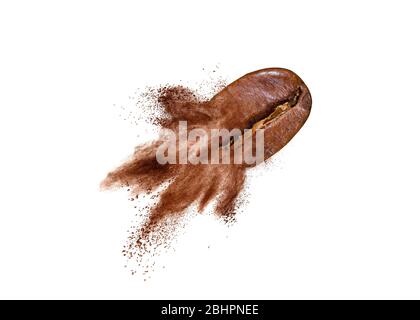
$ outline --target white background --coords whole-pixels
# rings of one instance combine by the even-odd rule
[[[0,131],[1,146],[0,173],[0,298],[330,298],[420,298],[420,217],[419,194],[420,168],[419,41],[419,9],[417,1],[96,1],[2,1],[0,5]],[[142,129],[123,120],[119,106],[128,103],[130,95],[143,86],[204,79],[216,64],[229,82],[250,71],[268,67],[286,67],[298,73],[310,88],[313,98],[312,114],[303,129],[275,158],[271,168],[250,177],[250,202],[234,227],[227,229],[208,215],[195,218],[178,241],[177,250],[164,258],[165,269],[158,269],[148,282],[129,273],[120,252],[135,211],[124,192],[99,192],[99,183],[108,171],[123,161],[138,143]]]

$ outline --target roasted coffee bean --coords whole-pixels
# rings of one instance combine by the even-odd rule
[[[267,159],[284,147],[301,128],[309,116],[311,109],[311,95],[306,85],[296,74],[289,70],[278,68],[269,68],[250,73],[231,83],[209,101],[208,105],[214,116],[212,127],[223,128],[231,130],[235,128],[244,129],[264,129],[264,159]],[[255,142],[252,146],[255,150]]]

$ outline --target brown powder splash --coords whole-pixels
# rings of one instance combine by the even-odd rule
[[[202,212],[210,202],[215,201],[213,212],[224,221],[233,221],[236,212],[240,205],[238,197],[245,184],[245,167],[240,165],[213,164],[209,165],[203,164],[159,164],[156,158],[156,149],[164,142],[159,139],[148,144],[138,146],[131,158],[127,162],[108,174],[106,178],[101,184],[102,190],[117,187],[129,188],[131,200],[137,199],[141,194],[151,194],[158,191],[154,197],[159,199],[152,207],[145,208],[148,214],[142,226],[131,231],[128,243],[122,252],[129,258],[135,258],[140,265],[144,264],[144,260],[156,253],[158,247],[167,248],[183,221],[183,214],[195,204],[198,212]],[[181,86],[166,86],[156,89],[149,89],[147,93],[143,93],[143,102],[147,96],[148,102],[155,101],[149,107],[148,120],[162,129],[170,129],[177,132],[179,121],[188,121],[188,131],[197,127],[206,128],[213,116],[212,111],[207,105],[207,101],[188,88]],[[220,83],[212,84],[217,88],[221,87]],[[150,260],[147,264],[154,264]]]

